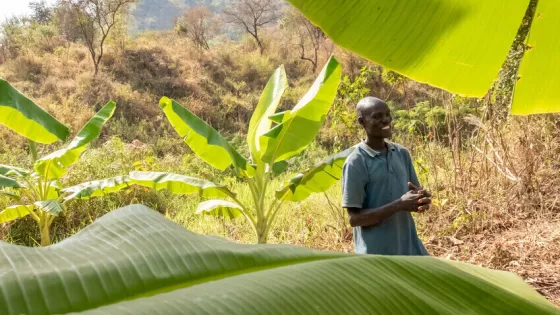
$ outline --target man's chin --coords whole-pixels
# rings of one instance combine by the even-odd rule
[[[390,131],[383,131],[382,134],[383,138],[385,138],[390,139],[392,136],[392,131],[388,130]]]

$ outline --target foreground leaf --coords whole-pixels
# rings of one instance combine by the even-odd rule
[[[254,169],[243,156],[242,156],[213,128],[201,119],[175,101],[164,96],[160,101],[160,106],[171,124],[184,141],[199,157],[212,166],[220,170],[224,170],[232,164],[239,173],[250,177],[254,176]]]
[[[175,194],[191,194],[196,193],[205,198],[226,197],[234,197],[235,195],[227,187],[208,181],[178,174],[159,172],[131,172],[129,176],[130,183],[158,190],[165,189]]]
[[[247,137],[247,142],[251,152],[253,163],[257,163],[261,158],[259,137],[269,131],[272,122],[269,120],[269,116],[274,114],[284,92],[288,86],[285,70],[283,66],[280,66],[274,73],[269,80],[263,91],[258,104],[255,109],[250,121]]]
[[[84,314],[360,314],[406,313],[411,314],[483,314],[492,313],[515,314],[557,314],[558,310],[518,277],[509,273],[485,269],[471,265],[429,257],[399,257],[322,252],[286,245],[249,245],[233,243],[214,236],[203,236],[190,232],[156,212],[143,206],[135,205],[110,212],[75,235],[48,248],[29,248],[0,242],[0,314],[62,314],[72,312]]]
[[[560,112],[560,96],[557,89],[560,84],[560,64],[557,60],[560,53],[560,42],[557,37],[560,29],[560,2],[556,0],[539,0],[531,28],[527,40],[527,44],[530,48],[524,54],[518,73],[519,79],[516,84],[511,113],[519,115]]]
[[[58,179],[66,172],[67,168],[78,161],[82,152],[86,150],[88,144],[99,136],[103,126],[113,114],[116,108],[116,104],[113,102],[109,102],[87,122],[70,144],[64,149],[52,153],[40,159],[36,162],[34,167],[37,173],[48,179]]]
[[[291,201],[303,201],[313,193],[325,192],[342,178],[342,169],[345,161],[350,154],[354,151],[355,147],[351,147],[351,148],[331,156],[326,160],[315,165],[302,173],[291,179],[282,186],[284,187],[276,192],[276,198],[280,200]]]
[[[78,185],[69,187],[62,189],[62,192],[70,195],[65,197],[65,200],[78,199],[88,199],[92,197],[97,197],[104,196],[108,194],[117,192],[126,189],[130,187],[128,176],[118,176],[116,177],[82,183]]]
[[[210,200],[199,203],[195,214],[204,214],[221,217],[225,217],[233,219],[238,217],[243,214],[243,209],[238,205],[234,203],[228,201],[222,200]]]
[[[330,0],[288,0],[314,23],[320,27],[336,44],[351,50],[389,69],[394,70],[417,81],[427,83],[461,95],[483,97],[487,92],[505,60],[529,3],[529,0],[495,0],[491,1],[467,0],[422,0],[418,1],[396,0],[358,0],[352,1]],[[553,37],[547,38],[552,42]]]
[[[0,223],[4,223],[16,220],[17,219],[22,218],[28,215],[33,211],[34,207],[31,205],[14,205],[16,206],[12,206],[8,207],[0,213]]]
[[[33,141],[45,144],[49,144],[59,140],[65,141],[69,134],[69,128],[57,120],[13,87],[5,80],[0,77],[0,122],[19,134]]]
[[[20,187],[19,183],[15,180],[11,178],[1,175],[0,176],[0,188],[9,187],[14,188],[18,188]]]
[[[315,137],[322,125],[336,95],[341,76],[341,66],[335,58],[331,57],[310,89],[292,110],[280,116],[272,116],[275,120],[282,116],[282,122],[263,135],[259,139],[262,152],[262,160],[270,164],[280,161],[285,160],[297,155],[307,147]]]
[[[41,200],[43,201],[38,201],[34,203],[35,207],[54,216],[58,216],[60,213],[64,211],[64,207],[61,203],[56,200]]]

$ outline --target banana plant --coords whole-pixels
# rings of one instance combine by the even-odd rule
[[[50,246],[50,227],[55,217],[65,211],[64,203],[71,199],[63,199],[62,186],[60,180],[67,172],[70,166],[76,163],[91,141],[98,137],[102,127],[113,114],[116,107],[115,102],[109,102],[85,124],[81,130],[66,148],[54,152],[34,162],[33,170],[5,165],[0,165],[0,195],[7,195],[16,200],[17,204],[9,207],[0,212],[0,223],[9,222],[30,215],[37,223],[40,230],[41,240],[41,246]],[[33,139],[49,139],[50,135],[36,134]],[[33,129],[38,133],[46,131],[39,129]]]
[[[291,110],[275,113],[288,84],[284,67],[280,66],[272,75],[264,89],[249,124],[247,140],[251,158],[244,157],[217,131],[201,119],[174,100],[164,97],[160,101],[160,106],[170,123],[188,146],[204,161],[217,169],[222,170],[232,167],[236,174],[245,181],[251,193],[251,203],[245,203],[238,199],[236,193],[225,186],[208,181],[177,174],[146,172],[133,172],[126,176],[91,182],[65,189],[69,198],[85,199],[121,190],[136,185],[157,189],[166,189],[174,193],[183,194],[196,193],[208,199],[198,205],[197,213],[231,218],[244,217],[254,230],[258,243],[266,243],[271,228],[284,201],[299,201],[313,192],[325,191],[341,177],[341,162],[351,151],[345,151],[311,168],[288,183],[286,187],[281,187],[275,194],[270,185],[272,178],[284,172],[288,164],[287,160],[294,157],[304,150],[313,140],[321,127],[336,95],[341,76],[341,66],[335,58],[331,57],[326,64],[309,90]]]

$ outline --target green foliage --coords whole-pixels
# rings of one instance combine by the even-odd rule
[[[31,215],[39,227],[41,234],[41,246],[50,246],[50,227],[54,219],[63,212],[65,208],[62,201],[64,191],[61,186],[59,180],[71,165],[77,162],[91,141],[99,136],[102,127],[113,114],[116,107],[115,102],[109,102],[83,127],[67,148],[55,152],[35,162],[34,172],[22,168],[0,165],[0,176],[11,181],[0,180],[0,188],[18,201],[19,205],[9,207],[0,213],[0,224]],[[53,136],[46,130],[34,129],[33,137],[42,137],[46,139]],[[23,103],[25,111],[37,111],[41,109],[30,101]],[[35,160],[36,154],[34,142],[31,142],[31,150]],[[26,122],[35,123],[32,119]],[[5,94],[0,93],[0,97]],[[24,97],[18,94],[17,96]]]
[[[184,314],[186,310],[194,314],[220,313],[243,314],[265,313],[269,314],[306,313],[312,312],[330,314],[384,314],[391,312],[416,314],[461,313],[467,309],[474,314],[495,313],[557,314],[557,309],[517,276],[458,262],[430,257],[395,257],[314,251],[300,247],[281,245],[258,246],[233,243],[220,238],[192,233],[145,206],[133,205],[109,213],[79,233],[47,250],[0,243],[3,254],[0,259],[0,298],[11,302],[0,304],[1,314],[61,314],[68,313],[89,314]],[[47,262],[38,271],[37,263],[41,261]],[[359,286],[361,294],[354,291]]]

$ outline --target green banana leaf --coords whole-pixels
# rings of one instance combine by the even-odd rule
[[[243,215],[243,208],[237,204],[228,201],[222,200],[210,200],[199,203],[198,208],[197,206],[196,214],[203,214],[233,219]]]
[[[96,180],[82,183],[78,185],[73,186],[62,189],[61,192],[68,194],[64,199],[67,201],[74,199],[81,199],[85,200],[94,197],[99,197],[104,196],[108,194],[117,192],[126,189],[130,187],[129,179],[128,176],[116,176],[118,177],[109,178],[101,180]]]
[[[34,207],[33,205],[14,205],[16,206],[12,206],[8,207],[0,213],[0,224],[16,220],[17,219],[22,218],[28,215],[33,211]]]
[[[6,165],[4,165],[0,164],[0,175],[8,176],[11,177],[18,176],[22,177],[27,176],[31,173],[30,171],[22,168]]]
[[[5,125],[17,133],[33,141],[45,144],[49,144],[59,140],[65,141],[70,133],[69,128],[57,120],[13,87],[5,80],[0,77],[0,124]]]
[[[232,164],[238,173],[250,177],[254,177],[255,169],[248,163],[247,159],[240,155],[220,134],[220,133],[213,128],[201,119],[175,101],[164,96],[160,101],[160,106],[171,124],[184,141],[199,157],[212,166],[220,170],[224,170]]]
[[[418,1],[398,0],[358,0],[352,1],[330,0],[287,0],[325,32],[336,44],[351,50],[372,61],[420,82],[424,82],[461,95],[481,97],[486,94],[506,58],[530,0],[495,0],[491,1],[467,0],[422,0]]]
[[[313,193],[325,192],[342,178],[342,169],[345,161],[350,154],[355,150],[355,146],[331,156],[324,161],[320,162],[286,182],[281,189],[276,192],[276,197],[278,200],[293,201],[303,201]]]
[[[218,237],[197,235],[154,211],[141,205],[132,205],[108,213],[72,237],[45,248],[29,248],[0,242],[0,314],[64,314],[73,312],[80,314],[355,314],[558,314],[559,310],[516,275],[500,271],[493,271],[472,265],[430,257],[359,255],[315,251],[299,247],[283,245],[250,245],[233,243]]]
[[[558,86],[560,86],[560,63],[556,61],[560,55],[560,42],[557,36],[560,29],[560,2],[555,0],[539,0],[526,44],[531,48],[525,52],[518,74],[519,78],[516,84],[511,111],[512,114],[519,115],[560,112],[560,96],[558,92]]]
[[[56,200],[41,200],[43,201],[38,201],[33,204],[39,209],[50,214],[50,215],[57,216],[62,212],[64,211],[64,207],[61,203]]]
[[[319,130],[325,118],[336,95],[338,86],[341,78],[341,66],[334,57],[330,57],[327,63],[310,89],[292,110],[282,116],[282,122],[260,137],[261,156],[263,161],[270,164],[280,161],[288,159],[298,154],[302,151],[312,142]]]
[[[0,188],[8,187],[15,188],[19,188],[20,186],[20,184],[15,180],[11,178],[1,175],[0,176]]]
[[[285,70],[282,64],[274,73],[270,78],[262,93],[258,104],[253,113],[249,126],[247,137],[247,142],[251,152],[253,163],[256,163],[261,160],[260,144],[259,141],[260,136],[268,132],[271,126],[271,122],[268,117],[274,114],[284,92],[288,86]]]
[[[36,172],[45,178],[50,179],[57,179],[63,176],[69,166],[70,166],[78,161],[82,153],[86,150],[89,143],[100,135],[101,130],[103,126],[112,116],[116,108],[115,102],[109,102],[88,121],[69,145],[65,148],[54,152],[36,161],[34,167]]]
[[[158,190],[165,189],[175,194],[191,194],[196,193],[205,198],[226,197],[235,197],[234,193],[230,191],[227,187],[208,181],[178,174],[159,172],[141,172],[138,171],[130,173],[129,178],[130,183]]]

